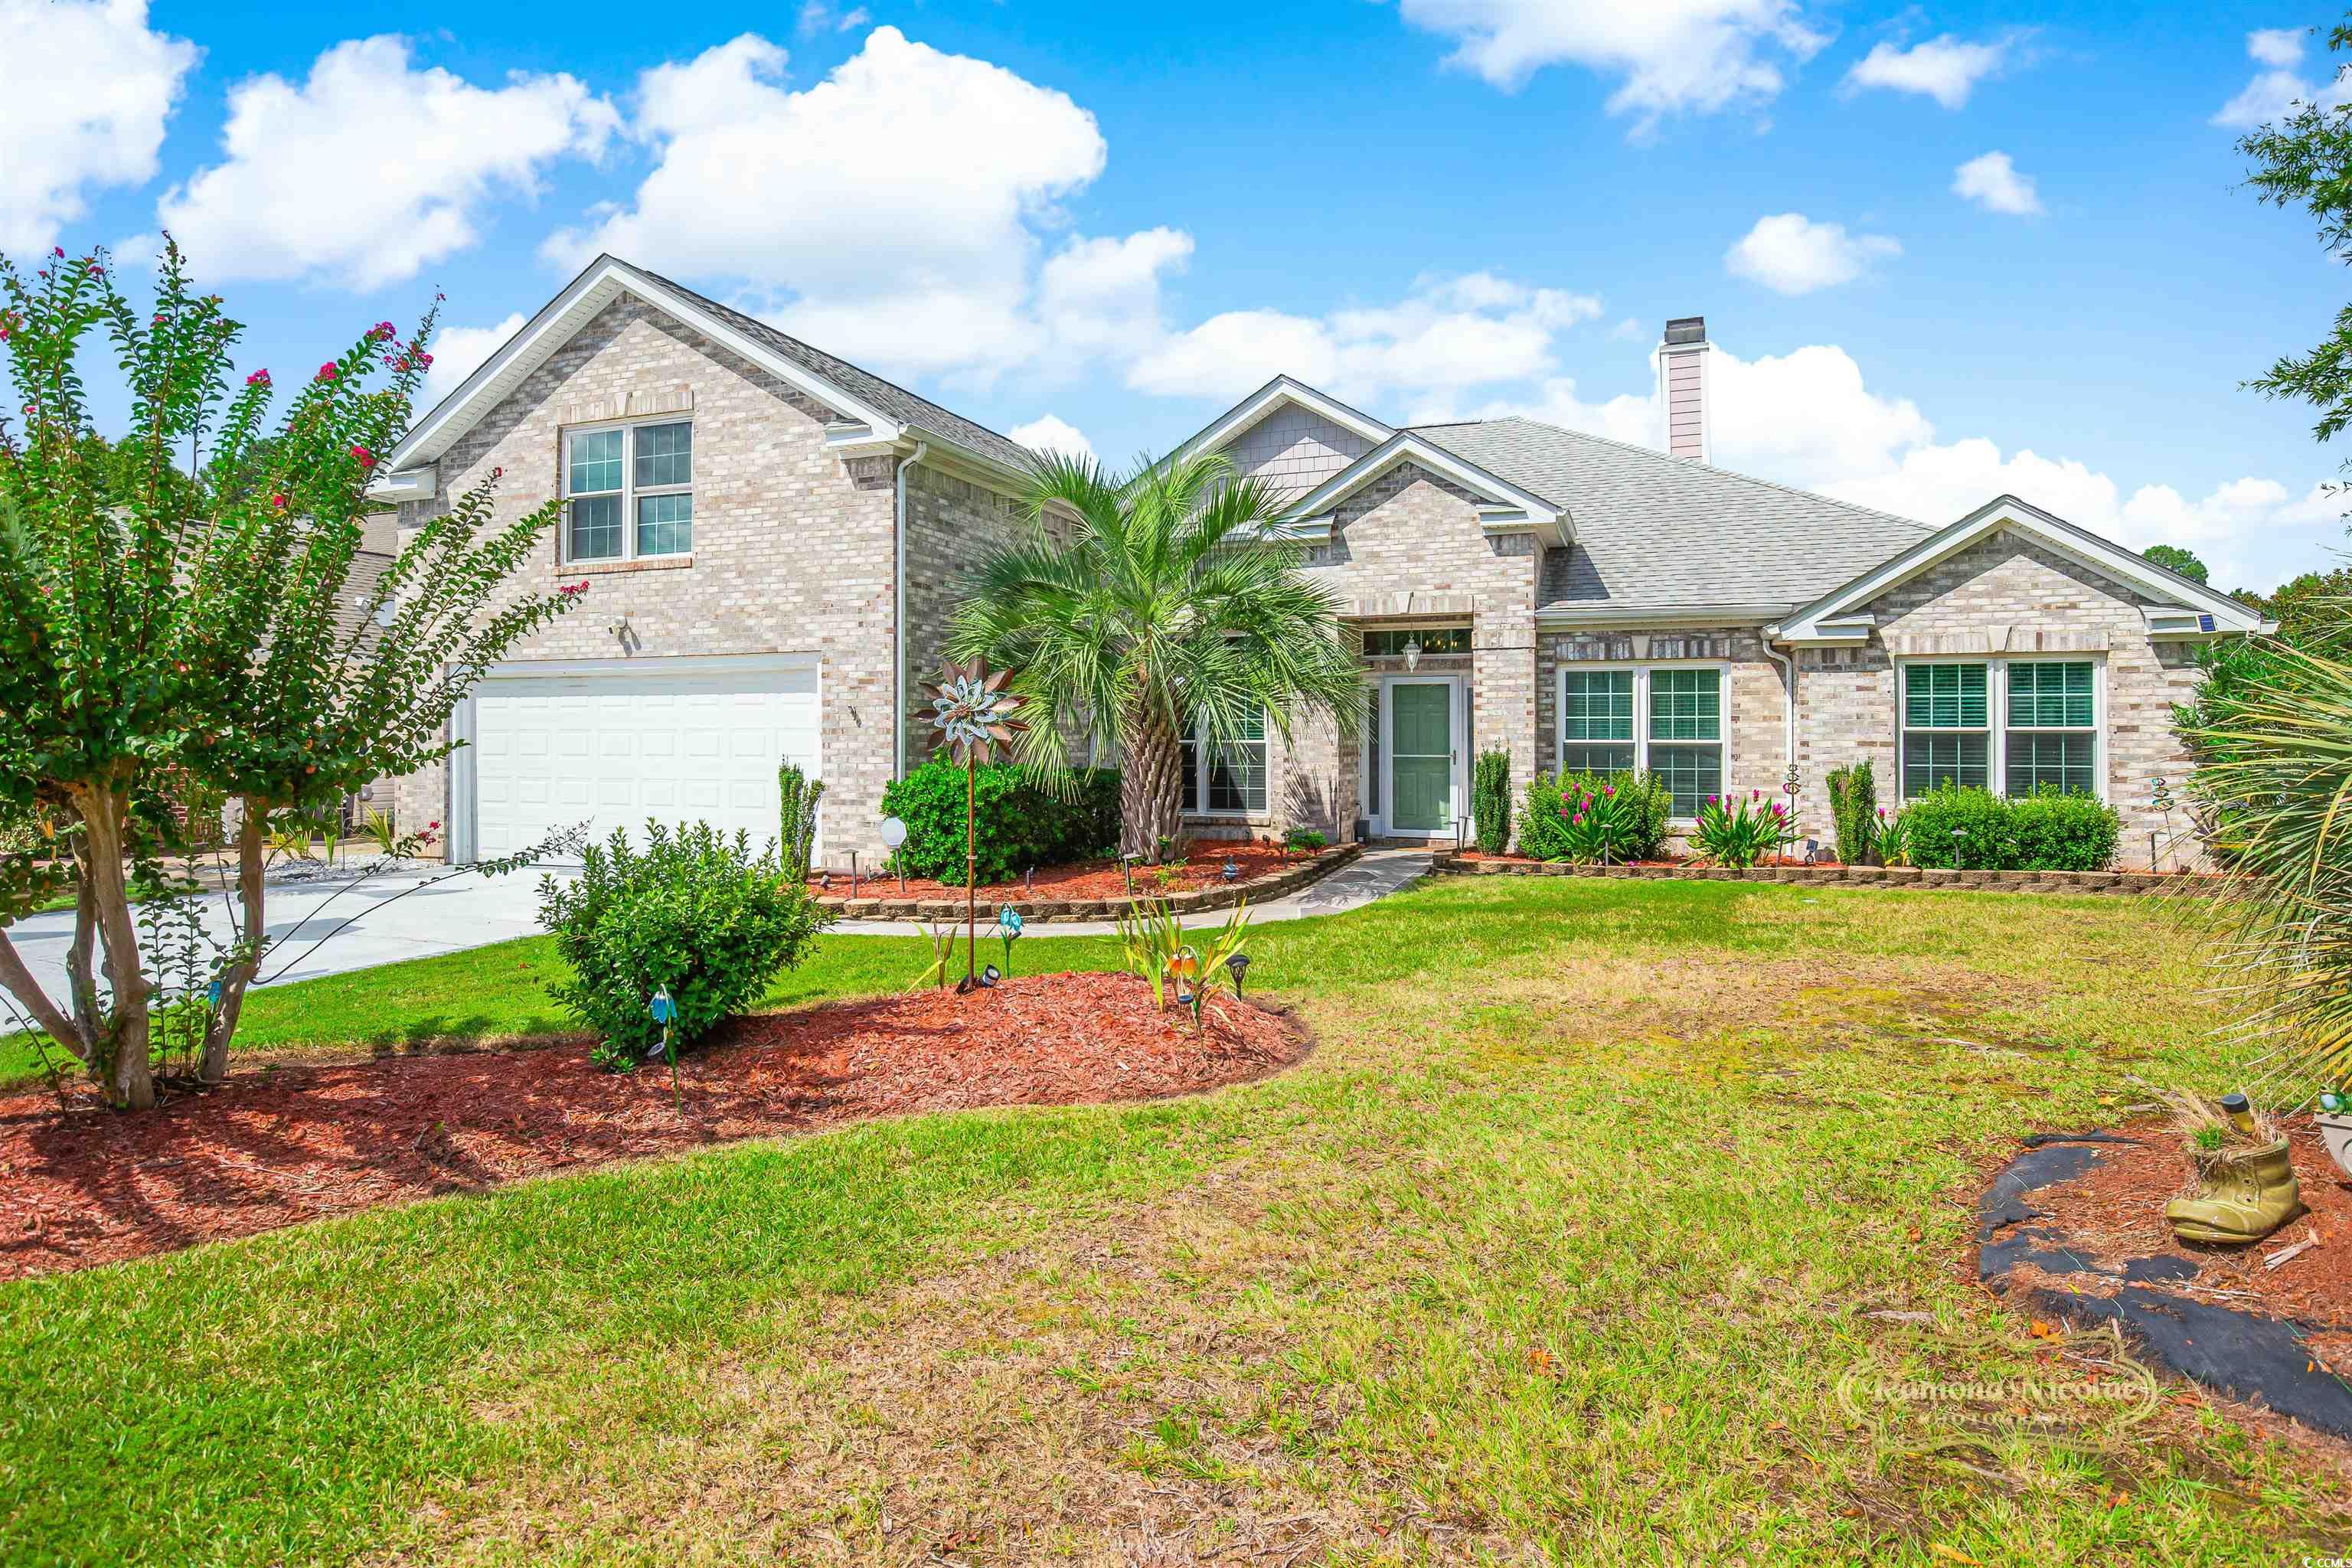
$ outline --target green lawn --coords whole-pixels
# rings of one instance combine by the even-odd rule
[[[1123,1108],[932,1116],[571,1175],[0,1289],[0,1558],[11,1563],[950,1563],[2268,1562],[2352,1551],[2345,1474],[2320,1456],[2259,1440],[2200,1400],[2168,1401],[2137,1428],[2085,1414],[2034,1436],[1956,1406],[1841,1399],[1854,1380],[1982,1379],[2032,1372],[2053,1352],[1966,1281],[1977,1171],[2032,1128],[2095,1122],[2142,1078],[2219,1084],[2197,942],[2150,902],[1696,884],[1483,879],[1438,882],[1347,916],[1265,928],[1251,978],[1298,1005],[1319,1037],[1316,1055],[1279,1079],[1192,1100]],[[279,1050],[393,1046],[446,1034],[554,1032],[545,946],[526,942],[261,994],[252,1039]],[[920,943],[836,937],[774,996],[780,1005],[901,985],[922,965]],[[1021,944],[1022,970],[1110,963],[1109,943],[1035,937]]]

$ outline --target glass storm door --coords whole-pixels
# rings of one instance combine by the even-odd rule
[[[1455,751],[1452,722],[1454,687],[1450,681],[1396,681],[1390,686],[1390,827],[1409,835],[1451,831],[1454,816],[1454,791]]]

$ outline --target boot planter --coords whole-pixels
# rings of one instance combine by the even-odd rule
[[[2264,1238],[2303,1209],[2285,1137],[2258,1147],[2202,1156],[2197,1163],[2197,1191],[2168,1202],[2165,1213],[2177,1236],[2184,1241],[2241,1245]]]

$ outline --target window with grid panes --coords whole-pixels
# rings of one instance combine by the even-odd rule
[[[2096,794],[2097,761],[2095,666],[2089,661],[2043,661],[2011,662],[2007,667],[2007,719],[2004,738],[2004,788],[2011,795],[2027,795],[2044,788],[2074,794]]]
[[[563,481],[567,506],[565,550],[568,562],[593,562],[687,554],[692,552],[692,443],[690,421],[668,421],[570,433]]]
[[[1188,813],[1261,813],[1267,808],[1267,747],[1264,710],[1260,708],[1244,721],[1239,739],[1213,744],[1202,739],[1199,722],[1189,727],[1181,742],[1180,810]]]
[[[1671,793],[1673,816],[1685,818],[1696,817],[1702,801],[1723,791],[1722,671],[1711,668],[1655,668],[1649,673],[1648,766]]]
[[[1990,748],[1989,667],[1982,663],[1904,664],[1903,668],[1901,763],[1904,798],[1921,796],[1945,782],[1964,787],[1988,785]]]
[[[1635,764],[1634,675],[1631,669],[1567,670],[1561,674],[1559,722],[1562,769],[1609,775],[1633,773]]]

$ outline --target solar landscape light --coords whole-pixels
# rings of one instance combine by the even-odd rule
[[[1236,998],[1241,997],[1245,975],[1251,961],[1246,953],[1235,952],[1227,961],[1227,966],[1234,978]]]
[[[1963,853],[1962,847],[1966,835],[1966,829],[1962,827],[1956,827],[1949,831],[1954,842],[1955,869],[1962,868]]]
[[[1131,900],[1134,893],[1132,876],[1132,869],[1135,863],[1144,858],[1139,852],[1129,852],[1121,855],[1120,858],[1122,870],[1125,880],[1127,896]]]
[[[907,825],[898,816],[885,817],[879,830],[882,840],[890,852],[890,860],[897,869],[901,895],[906,892],[903,863],[898,860],[898,852],[903,845],[908,836]]]

